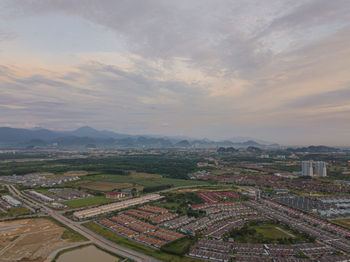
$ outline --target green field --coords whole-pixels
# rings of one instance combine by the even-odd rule
[[[180,204],[178,203],[154,203],[153,205],[160,207],[165,208],[169,210],[175,211],[181,208]]]
[[[95,197],[83,199],[79,199],[66,201],[63,203],[65,204],[71,208],[77,208],[89,206],[100,205],[110,203],[115,201],[112,199],[105,198],[104,196],[97,196]]]
[[[3,217],[15,217],[19,216],[28,215],[32,214],[32,211],[31,211],[25,207],[14,207],[7,210],[6,209],[7,213],[2,213],[1,211],[0,216]]]
[[[88,222],[83,224],[83,226],[111,241],[123,246],[145,254],[159,259],[163,261],[178,262],[194,262],[200,260],[175,255],[158,250],[154,249],[122,237],[115,233],[93,222]]]
[[[349,229],[350,229],[350,219],[340,219],[331,221],[333,223]]]
[[[286,244],[290,244],[308,242],[312,242],[313,239],[304,234],[294,230],[291,230],[286,226],[282,224],[271,222],[264,222],[261,221],[257,222],[251,222],[247,224],[240,229],[235,229],[226,235],[226,237],[233,237],[235,240],[235,242],[244,243],[263,243]]]
[[[194,205],[204,203],[204,200],[197,196],[196,193],[192,192],[166,192],[168,193],[164,193],[165,197],[161,203],[157,203],[154,205],[161,207],[162,207],[177,213],[181,215],[199,216],[199,211],[195,211],[189,208],[189,205]]]
[[[260,226],[252,226],[251,228],[256,230],[257,234],[262,234],[264,237],[272,239],[285,238],[286,238],[290,237],[295,238],[295,236],[287,231],[275,225],[269,224],[264,224]],[[288,234],[286,233],[284,232],[288,232]]]
[[[200,185],[204,185],[208,184],[208,183],[201,181],[188,180],[180,179],[169,178],[163,177],[159,178],[153,177],[133,177],[129,175],[114,175],[100,174],[98,175],[86,176],[81,179],[83,181],[105,181],[117,183],[131,183],[135,185],[141,185],[139,186],[149,187],[157,185],[170,185],[174,187],[183,186]]]
[[[61,239],[69,240],[71,242],[78,242],[82,241],[87,240],[87,239],[76,232],[75,232],[71,230],[66,229],[62,234],[61,237]]]
[[[196,239],[191,239],[187,237],[181,239],[179,239],[166,245],[161,248],[161,250],[166,252],[169,253],[182,256],[186,254],[189,250],[192,245],[194,244],[195,240]]]

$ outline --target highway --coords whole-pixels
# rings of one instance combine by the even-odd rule
[[[13,196],[17,196],[18,199],[22,202],[24,206],[30,210],[35,213],[35,211],[38,207],[39,208],[41,207],[39,206],[31,200],[26,197],[19,191],[13,186],[11,185],[6,185],[6,186],[9,191]]]
[[[58,212],[53,210],[46,206],[40,203],[32,200],[28,200],[28,197],[24,196],[21,192],[12,185],[7,185],[8,188],[12,195],[23,201],[27,205],[31,205],[34,209],[39,207],[47,213],[48,215],[87,238],[91,243],[95,244],[104,249],[108,251],[126,258],[139,262],[156,262],[161,261],[154,258],[119,245],[115,243],[105,239],[101,236],[91,231],[84,227],[79,223],[71,220],[65,217]]]

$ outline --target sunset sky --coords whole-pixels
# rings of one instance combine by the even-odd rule
[[[304,144],[350,145],[350,0],[344,0],[175,0],[30,0],[0,0],[0,126],[31,128],[38,126],[51,129],[68,130],[87,125],[97,128],[132,134],[182,135],[196,138],[225,139],[237,136],[247,136],[285,144],[299,145]]]

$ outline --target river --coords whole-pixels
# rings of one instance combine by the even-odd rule
[[[99,249],[92,245],[86,247],[75,249],[71,251],[64,253],[61,255],[59,257],[56,261],[59,262],[110,262],[115,262],[120,260],[116,257],[111,255]]]

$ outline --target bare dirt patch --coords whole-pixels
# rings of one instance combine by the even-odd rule
[[[31,261],[41,262],[53,251],[59,248],[71,245],[70,241],[61,239],[61,235],[66,229],[59,226],[47,219],[39,218],[41,219],[28,219],[0,222],[0,262]]]
[[[79,183],[79,186],[83,188],[92,189],[90,190],[106,191],[110,191],[114,190],[119,189],[130,187],[133,185],[129,183],[120,183],[104,181],[93,181],[91,182],[87,182]]]

